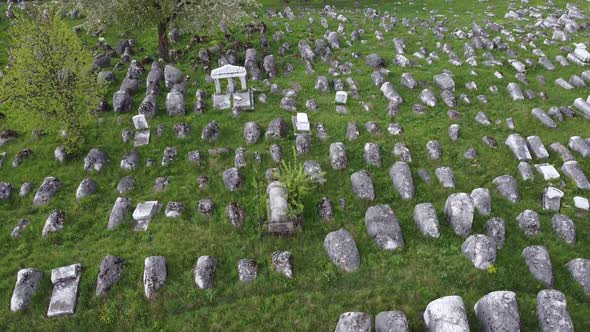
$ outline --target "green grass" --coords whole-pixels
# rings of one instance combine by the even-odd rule
[[[237,193],[228,193],[222,185],[222,171],[233,166],[233,154],[208,158],[202,167],[188,166],[187,151],[226,146],[247,148],[249,155],[258,150],[264,154],[260,170],[275,166],[268,154],[269,141],[246,146],[242,134],[244,122],[256,121],[265,129],[273,118],[291,116],[278,107],[281,96],[268,94],[267,104],[256,103],[256,111],[233,119],[228,111],[209,110],[204,116],[190,113],[197,87],[213,93],[213,84],[205,84],[203,70],[191,71],[190,60],[197,57],[197,45],[178,64],[192,79],[186,95],[187,116],[171,119],[164,113],[165,90],[159,95],[160,113],[149,122],[152,128],[164,123],[165,135],[157,138],[153,129],[151,145],[140,149],[142,167],[131,173],[138,185],[128,196],[135,202],[156,199],[163,203],[174,200],[185,202],[186,212],[182,219],[166,219],[161,212],[152,222],[146,233],[133,232],[130,220],[114,231],[106,231],[107,218],[118,194],[115,189],[119,179],[128,174],[119,169],[120,158],[133,146],[121,143],[121,129],[132,128],[131,114],[120,115],[122,125],[116,125],[117,114],[105,114],[102,123],[88,128],[85,152],[96,146],[108,152],[112,163],[98,174],[83,172],[82,157],[59,165],[52,154],[59,141],[51,135],[34,142],[28,132],[19,131],[20,139],[1,148],[9,154],[0,173],[0,179],[18,187],[27,180],[38,187],[45,176],[56,176],[65,183],[59,193],[46,207],[31,208],[33,193],[22,199],[15,193],[9,201],[0,203],[0,304],[0,330],[332,330],[343,311],[364,311],[374,316],[384,310],[404,310],[413,330],[425,330],[421,315],[427,304],[438,297],[457,294],[464,298],[473,331],[479,327],[472,308],[479,298],[494,290],[513,290],[517,294],[523,331],[536,331],[535,294],[544,287],[530,275],[520,255],[524,247],[541,243],[550,250],[556,287],[567,296],[569,310],[577,331],[590,330],[589,299],[563,266],[574,257],[590,258],[590,229],[588,216],[576,218],[572,200],[575,195],[589,196],[564,177],[566,185],[561,211],[576,222],[578,241],[574,247],[562,242],[551,228],[551,213],[541,211],[541,193],[547,185],[538,175],[533,183],[518,181],[523,200],[515,206],[496,194],[491,180],[506,173],[518,177],[516,160],[503,142],[510,132],[505,125],[480,126],[472,118],[483,109],[493,121],[512,117],[521,136],[540,135],[546,146],[555,141],[566,145],[570,136],[590,137],[589,123],[578,118],[563,121],[556,130],[544,128],[530,114],[531,108],[570,105],[575,98],[589,94],[586,88],[568,92],[555,87],[554,79],[582,73],[582,68],[572,65],[549,73],[536,66],[527,72],[531,90],[548,92],[549,101],[536,100],[513,103],[504,89],[509,82],[515,82],[513,68],[476,68],[480,76],[472,77],[469,66],[453,67],[441,51],[438,63],[403,69],[393,66],[392,37],[404,37],[411,55],[417,48],[417,40],[430,50],[435,50],[435,38],[422,26],[411,36],[400,23],[379,43],[372,34],[379,22],[365,20],[364,15],[347,12],[349,19],[365,29],[366,45],[357,44],[334,52],[333,59],[353,62],[353,78],[359,82],[361,99],[373,105],[372,113],[363,112],[358,101],[349,99],[350,115],[335,114],[332,94],[320,95],[312,88],[317,75],[326,75],[330,65],[318,61],[315,65],[316,74],[308,77],[297,51],[297,41],[309,37],[307,20],[281,21],[276,27],[264,17],[270,36],[288,22],[294,31],[283,39],[292,43],[290,53],[277,59],[281,70],[289,62],[297,68],[291,76],[273,80],[283,89],[298,81],[303,88],[296,99],[301,110],[307,98],[317,98],[320,111],[309,114],[312,122],[324,121],[330,137],[325,143],[313,137],[311,153],[300,160],[316,159],[325,171],[328,182],[314,192],[307,203],[304,232],[292,238],[263,236],[257,224],[256,196],[252,184],[254,159],[245,171],[247,186]],[[477,270],[459,251],[464,240],[453,234],[442,212],[447,195],[456,192],[468,192],[482,186],[493,190],[492,216],[505,218],[507,229],[506,245],[498,254],[495,274]],[[448,17],[448,27],[468,30],[472,20],[481,22],[488,4],[501,22],[509,2],[431,1],[399,4],[370,1],[370,5],[403,17],[429,19],[431,8]],[[463,116],[458,122],[449,120],[442,102],[422,116],[413,113],[410,106],[418,101],[419,90],[409,90],[398,85],[402,72],[411,71],[416,79],[432,83],[432,76],[447,68],[454,72],[458,91],[471,95],[472,105],[459,104],[456,108]],[[46,313],[51,293],[50,269],[79,262],[83,267],[77,311],[71,318],[47,319]],[[381,251],[367,234],[363,220],[368,205],[389,203],[400,221],[406,243],[402,252]],[[399,116],[392,120],[385,115],[386,101],[370,79],[371,70],[361,61],[349,57],[355,50],[365,55],[376,52],[385,58],[391,71],[388,77],[405,99]],[[342,226],[353,234],[361,255],[361,268],[352,274],[339,271],[331,264],[322,247],[325,234]],[[387,172],[394,161],[391,151],[395,143],[404,141],[413,153],[411,166],[416,185],[416,199],[403,202],[392,186]],[[35,266],[45,272],[43,282],[26,313],[12,314],[8,307],[18,269]],[[149,302],[143,296],[142,275],[144,258],[153,255],[167,256],[168,278],[157,299]],[[108,254],[123,256],[127,261],[122,279],[103,300],[94,296],[96,278],[101,259]],[[414,224],[412,215],[415,204],[431,201],[436,207],[441,225],[441,239],[433,240],[421,237]],[[213,291],[196,290],[191,270],[200,255],[216,255],[219,263]],[[364,168],[371,172],[378,199],[371,204],[355,199],[350,190],[350,174]],[[294,255],[295,279],[287,280],[271,270],[271,254],[274,250],[290,250]],[[514,218],[527,207],[541,214],[542,236],[525,238]],[[43,241],[40,234],[49,212],[57,207],[66,211],[65,229]],[[343,141],[348,149],[349,168],[333,172],[328,159],[329,143]],[[253,258],[259,262],[259,278],[247,286],[238,282],[237,263],[240,258]],[[240,229],[234,229],[224,217],[223,208],[233,200],[247,209],[247,223]],[[384,167],[380,169],[365,165],[362,151],[365,142],[380,143]],[[135,55],[137,59],[155,52],[155,31],[129,32],[143,50]],[[315,205],[323,195],[330,197],[336,208],[336,221],[330,224],[319,221]],[[74,193],[81,180],[91,176],[98,184],[98,194],[78,204]],[[451,166],[457,180],[457,189],[442,189],[433,175],[438,166]],[[223,127],[219,141],[211,144],[200,139],[201,128],[214,119]],[[195,210],[198,200],[209,196],[217,205],[212,218],[201,218]],[[441,141],[444,155],[440,161],[428,160],[425,145],[431,138]],[[178,122],[189,122],[194,132],[188,140],[174,139],[171,126]],[[176,146],[180,152],[177,162],[169,167],[159,166],[165,146]],[[15,170],[9,164],[16,153],[27,146],[35,152],[33,157]],[[347,122],[357,121],[362,135],[356,142],[347,142],[344,135]],[[18,240],[8,236],[20,218],[28,218],[32,223]],[[157,176],[171,176],[170,185],[165,193],[153,193],[152,187]],[[1,19],[0,64],[6,64],[6,20]],[[384,134],[373,138],[363,129],[367,121],[378,121]],[[399,122],[406,132],[400,137],[389,136],[385,130],[389,122]],[[446,130],[453,122],[461,125],[461,139],[451,143]],[[212,178],[208,190],[197,189],[196,177],[205,174]],[[472,146],[480,153],[477,162],[464,161],[462,154]],[[318,13],[313,14],[317,22],[310,29],[312,39],[323,37]],[[434,179],[431,185],[424,184],[415,173],[425,167]],[[475,215],[473,233],[483,233],[487,218]],[[498,149],[488,148],[480,139],[487,134],[497,139]],[[292,135],[281,143],[285,157],[291,158]],[[114,46],[122,31],[111,29],[104,36]],[[574,153],[586,174],[590,176],[590,161]],[[537,45],[553,60],[560,48]],[[480,91],[468,93],[463,84],[475,79]],[[447,39],[455,51],[462,57],[462,41]],[[126,73],[118,71],[108,100]],[[490,103],[480,104],[474,97],[479,93],[488,95]],[[514,45],[521,59],[536,57]],[[146,158],[155,158],[158,167],[145,168]],[[340,197],[347,199],[348,207],[344,210],[336,206]],[[497,84],[501,94],[493,96],[486,89]],[[559,156],[551,152],[550,162],[560,168]],[[534,78],[544,74],[548,84],[542,86]],[[262,82],[247,82],[251,86],[267,91]],[[506,79],[496,80],[493,71],[502,70]],[[588,32],[579,32],[576,41],[588,40]],[[142,100],[142,90],[135,97],[134,111]],[[275,1],[263,1],[265,5],[281,8]],[[330,29],[335,30],[339,23],[329,19]],[[90,47],[96,40],[81,35]],[[208,46],[219,42],[222,36],[214,36]],[[501,60],[506,54],[493,50],[494,55]],[[0,127],[11,128],[9,117]],[[237,38],[245,41],[244,35],[235,29]],[[274,55],[279,45],[270,43]],[[566,1],[554,1],[562,9]],[[354,24],[346,24],[347,36]],[[178,47],[185,46],[187,35]],[[576,1],[583,9],[585,2]],[[317,0],[312,7],[321,7]]]

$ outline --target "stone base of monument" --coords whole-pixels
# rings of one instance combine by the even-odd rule
[[[233,107],[237,107],[241,109],[242,110],[253,110],[254,108],[254,95],[252,90],[248,90],[246,91],[234,92],[233,95]]]
[[[230,109],[231,107],[231,94],[215,94],[212,96],[213,108],[216,109],[222,110],[225,109]]]
[[[303,226],[304,220],[303,216],[299,216],[294,218],[290,218],[283,222],[267,222],[265,226],[266,230],[268,234],[277,235],[293,235],[302,230]]]
[[[212,96],[213,108],[221,110],[226,109],[234,108],[236,107],[242,110],[250,110],[254,109],[254,95],[252,90],[247,90],[243,91],[237,91],[232,93],[222,94],[215,94]]]

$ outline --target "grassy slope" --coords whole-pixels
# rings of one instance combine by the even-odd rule
[[[424,330],[421,314],[430,300],[455,293],[464,297],[472,329],[478,326],[472,308],[477,300],[490,291],[505,289],[517,292],[523,331],[536,330],[535,297],[542,286],[531,277],[521,257],[522,248],[539,243],[548,246],[553,263],[556,288],[564,292],[577,331],[589,330],[588,298],[572,279],[563,264],[576,257],[590,258],[588,218],[575,218],[571,201],[575,194],[589,195],[580,191],[568,180],[561,211],[574,219],[578,230],[578,245],[568,246],[551,230],[551,214],[541,211],[540,195],[546,184],[539,177],[532,183],[519,182],[523,199],[517,206],[507,202],[493,191],[493,215],[506,219],[507,228],[506,247],[498,253],[496,274],[477,271],[459,250],[463,240],[452,233],[441,212],[447,195],[484,186],[493,189],[492,180],[502,174],[516,175],[517,162],[502,142],[510,132],[504,125],[484,127],[472,121],[477,111],[484,110],[492,120],[513,117],[520,135],[540,135],[547,147],[552,141],[566,144],[570,135],[590,136],[588,124],[577,119],[560,123],[557,131],[541,127],[530,115],[531,108],[569,105],[576,97],[588,94],[588,90],[569,92],[555,89],[552,80],[582,71],[574,65],[548,73],[537,67],[527,72],[532,90],[547,91],[551,99],[511,103],[504,88],[514,78],[512,68],[502,68],[507,79],[495,80],[492,68],[478,68],[479,77],[471,77],[468,66],[451,67],[442,53],[440,63],[403,70],[390,65],[389,80],[397,86],[402,72],[411,71],[417,79],[432,82],[432,76],[447,68],[453,70],[460,93],[465,82],[475,80],[484,95],[490,85],[497,85],[502,92],[485,105],[475,101],[475,93],[469,92],[474,102],[455,108],[462,113],[462,139],[451,143],[445,130],[451,124],[441,103],[420,117],[409,109],[418,99],[418,92],[399,88],[405,100],[397,119],[406,131],[401,137],[391,137],[384,132],[389,121],[384,110],[386,105],[378,89],[370,82],[370,70],[360,61],[353,60],[353,76],[361,86],[362,99],[374,105],[373,113],[365,113],[354,99],[349,103],[350,115],[341,116],[334,113],[333,94],[319,95],[313,90],[314,76],[306,76],[296,50],[297,40],[306,37],[306,21],[289,22],[295,32],[286,36],[293,46],[290,56],[278,59],[280,64],[293,63],[297,70],[290,77],[275,79],[282,88],[299,81],[303,88],[297,99],[301,109],[307,98],[317,98],[321,111],[310,115],[313,121],[324,121],[331,138],[325,143],[314,138],[312,153],[304,159],[317,159],[327,173],[328,182],[309,199],[304,233],[290,239],[261,236],[257,226],[251,168],[246,169],[247,187],[237,193],[225,192],[221,179],[222,170],[233,166],[233,154],[211,159],[201,168],[189,167],[186,155],[191,149],[205,151],[212,146],[244,146],[242,131],[245,121],[258,121],[265,129],[272,118],[290,116],[278,107],[280,96],[269,96],[267,105],[257,104],[255,113],[245,113],[236,121],[226,112],[211,111],[201,117],[188,112],[184,118],[170,119],[162,112],[149,124],[166,124],[166,134],[140,150],[143,164],[148,157],[160,161],[165,146],[176,146],[179,150],[179,161],[170,167],[141,168],[132,173],[139,185],[129,196],[135,202],[148,199],[183,201],[187,206],[185,218],[170,221],[159,214],[146,233],[134,233],[127,224],[112,232],[106,230],[107,217],[118,193],[114,190],[120,178],[127,174],[118,168],[119,160],[132,146],[120,143],[121,129],[132,126],[130,113],[122,116],[124,126],[116,126],[113,113],[104,116],[104,123],[89,129],[87,148],[100,147],[109,153],[113,163],[99,174],[84,174],[81,159],[60,165],[52,158],[57,141],[51,136],[34,143],[28,135],[2,148],[10,156],[0,174],[0,179],[17,185],[30,180],[37,188],[45,176],[52,175],[64,180],[63,188],[47,207],[31,208],[32,195],[0,203],[0,302],[5,304],[0,313],[0,330],[115,330],[135,329],[158,330],[331,330],[343,311],[364,311],[374,315],[383,310],[404,310],[414,330]],[[350,174],[363,168],[371,171],[378,195],[375,204],[390,203],[402,225],[407,247],[399,253],[380,251],[366,233],[362,216],[369,204],[355,200],[350,191]],[[51,292],[50,269],[76,262],[84,265],[77,313],[71,318],[49,319],[45,316]],[[430,1],[426,4],[380,5],[401,17],[428,17],[431,7],[450,17],[450,28],[466,26],[472,19],[482,20],[485,3],[463,2],[445,3]],[[341,227],[348,229],[357,241],[362,263],[359,272],[344,274],[334,268],[321,248],[326,233]],[[429,50],[434,48],[435,39],[422,28],[411,37],[401,25],[385,35],[385,43],[377,42],[371,32],[377,23],[358,18],[370,43],[335,52],[334,58],[349,62],[351,51],[377,52],[390,62],[394,54],[390,41],[393,36],[403,36],[412,53],[419,38]],[[394,160],[390,152],[397,141],[404,141],[412,151],[417,197],[411,201],[401,201],[391,185],[387,170]],[[26,313],[11,314],[8,307],[17,270],[34,266],[47,272],[41,288],[34,297]],[[168,279],[157,300],[149,302],[143,298],[142,275],[144,257],[163,254],[168,260]],[[123,278],[104,300],[93,297],[99,263],[106,254],[120,255],[128,260]],[[438,210],[443,235],[436,241],[419,236],[412,218],[413,207],[419,202],[432,202]],[[331,171],[327,154],[330,142],[343,141],[347,121],[356,121],[361,128],[361,139],[346,143],[350,165],[345,171]],[[206,292],[194,288],[191,270],[198,257],[205,254],[219,257],[215,290]],[[422,183],[415,173],[421,166],[429,170],[434,179],[434,168],[448,165],[456,172],[457,188],[452,190]],[[271,270],[270,254],[277,249],[293,251],[296,277],[287,281]],[[528,207],[541,213],[543,234],[534,238],[525,238],[514,217]],[[329,196],[336,205],[340,196],[348,200],[347,210],[336,209],[336,223],[326,224],[318,221],[315,203],[323,196]],[[65,230],[43,241],[40,235],[46,217],[53,208],[63,208],[67,214]],[[247,257],[256,259],[260,264],[258,281],[246,286],[237,281],[237,260]],[[223,207],[234,200],[248,209],[248,221],[242,229],[234,229],[224,218]],[[363,144],[370,141],[381,144],[384,168],[378,169],[366,166],[362,156]],[[100,185],[97,196],[78,204],[73,197],[80,180],[90,176]],[[202,71],[192,72],[184,58],[180,66],[198,82],[188,90],[186,101],[189,111],[197,86],[213,92],[213,85],[204,83]],[[200,132],[206,123],[215,119],[223,126],[220,140],[213,144],[201,141]],[[218,207],[210,220],[197,216],[196,203],[203,197],[211,197]],[[424,144],[433,138],[442,141],[444,158],[437,162],[428,160]],[[173,123],[187,121],[194,128],[190,140],[176,140],[171,133]],[[16,170],[9,166],[13,156],[23,147],[31,147],[36,155]],[[20,240],[11,239],[8,235],[20,217],[33,221]],[[139,46],[149,48],[138,57],[154,51],[154,31],[147,31],[135,36]],[[151,193],[156,176],[171,175],[171,183],[166,193]],[[385,134],[371,138],[361,126],[372,120],[378,121]],[[201,192],[194,181],[199,174],[211,176],[210,189]],[[475,164],[462,159],[464,151],[474,146],[481,156]],[[494,151],[480,141],[486,134],[495,137],[500,145]],[[266,152],[270,143],[264,141],[247,148],[249,152]],[[481,233],[487,218],[475,216],[474,233]],[[294,142],[292,137],[280,143],[287,158]],[[319,38],[324,32],[318,23],[312,27],[313,38]],[[327,73],[328,65],[316,63],[316,75]],[[542,73],[550,83],[541,87],[534,78]],[[577,157],[586,173],[590,175],[590,161]],[[553,59],[559,48],[540,46]],[[497,2],[497,15],[505,13],[506,1]],[[260,169],[275,167],[267,154]],[[118,34],[110,30],[106,40],[115,45]],[[461,55],[462,43],[452,40],[453,48]],[[551,153],[550,163],[562,165],[555,153]],[[269,22],[270,33],[283,28],[283,22],[276,28]],[[165,95],[164,91],[158,98],[163,111]],[[2,20],[2,38],[4,42],[6,22]],[[117,72],[117,87],[125,72]],[[534,56],[519,50],[521,58]],[[330,27],[335,30],[338,23],[331,21]],[[141,99],[141,91],[136,98],[136,107]],[[563,9],[565,1],[556,1]]]

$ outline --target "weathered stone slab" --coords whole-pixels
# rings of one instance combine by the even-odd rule
[[[493,291],[480,298],[474,307],[475,314],[480,324],[482,331],[520,331],[520,317],[516,294],[511,291]]]
[[[572,245],[576,244],[576,227],[574,223],[568,216],[561,214],[555,214],[552,218],[552,226],[554,230],[558,235],[562,239],[568,244]]]
[[[53,285],[53,289],[47,315],[49,318],[74,314],[77,304],[78,290],[81,272],[81,264],[75,264],[51,270],[51,281]]]
[[[581,285],[584,291],[588,295],[590,295],[590,259],[578,258],[569,261],[566,265],[567,269],[571,274],[574,279]]]
[[[241,259],[238,263],[238,270],[239,278],[240,282],[248,283],[253,281],[257,278],[258,272],[258,266],[256,261],[251,259]]]
[[[561,169],[563,173],[571,179],[576,184],[577,188],[585,190],[590,190],[590,183],[587,178],[577,161],[571,160],[572,161],[567,161],[563,164]]]
[[[62,184],[60,180],[54,177],[49,176],[45,178],[34,197],[33,202],[33,206],[41,206],[47,204],[50,199],[58,192]]]
[[[49,215],[46,221],[42,231],[42,238],[46,238],[52,233],[58,233],[63,229],[65,220],[65,213],[61,210],[53,210]]]
[[[391,167],[389,173],[392,183],[394,187],[398,192],[403,200],[409,200],[414,198],[415,194],[415,188],[412,175],[408,164],[402,161],[398,161]]]
[[[449,223],[450,223],[453,230],[457,235],[464,237],[470,234],[472,226],[474,214],[474,205],[470,196],[465,193],[456,193],[449,196],[448,197],[445,204],[445,214]]]
[[[271,259],[274,270],[288,278],[291,279],[293,278],[293,269],[292,256],[291,252],[287,251],[275,251],[272,255]]]
[[[351,177],[352,190],[356,197],[362,200],[366,200],[371,201],[375,200],[375,192],[371,176],[369,172],[365,170],[361,170],[352,174]]]
[[[33,295],[37,290],[41,282],[44,273],[41,270],[33,268],[26,268],[18,271],[16,283],[11,299],[10,310],[13,312],[23,311],[27,309]]]
[[[522,161],[528,161],[532,159],[532,157],[529,151],[524,138],[518,134],[511,134],[506,138],[505,144],[510,148],[517,160]]]
[[[542,175],[545,181],[555,180],[560,178],[560,175],[554,166],[550,164],[546,163],[544,164],[536,164],[535,167],[538,173]]]
[[[108,255],[104,257],[101,263],[99,271],[97,278],[96,289],[96,296],[103,296],[107,294],[116,283],[122,278],[123,267],[126,261],[122,258],[117,256]]]
[[[337,332],[371,332],[372,328],[371,321],[371,317],[369,314],[362,312],[346,312],[341,315],[334,331]]]
[[[463,300],[460,296],[447,296],[435,300],[429,303],[426,308],[423,315],[424,321],[427,327],[430,332],[446,332],[450,331],[457,332],[470,332],[469,327],[466,310]]]
[[[118,197],[115,202],[110,214],[108,222],[107,229],[112,230],[116,228],[123,222],[127,215],[132,205],[131,201],[127,198],[123,197]]]
[[[434,206],[430,203],[422,203],[416,205],[414,211],[413,215],[415,223],[418,229],[422,234],[422,235],[434,238],[440,238],[439,223],[438,218]]]
[[[481,270],[486,270],[495,263],[496,257],[496,245],[495,241],[485,235],[475,234],[468,237],[461,246],[461,250],[464,256],[471,260],[475,267]]]
[[[146,298],[150,300],[155,298],[159,289],[163,286],[166,280],[167,276],[166,258],[163,256],[150,256],[145,259],[144,264],[143,282],[144,286],[144,294]]]
[[[355,242],[351,234],[347,231],[343,229],[339,229],[326,235],[323,246],[328,256],[335,266],[347,272],[351,272],[357,270],[360,266],[360,256]]]
[[[491,210],[492,200],[490,192],[487,188],[476,188],[471,192],[470,196],[474,203],[475,208],[478,210],[479,214],[483,216],[487,216],[491,214]]]
[[[193,273],[196,286],[201,289],[208,289],[213,287],[213,281],[216,271],[217,261],[214,257],[210,256],[201,256],[197,261]]]
[[[345,145],[341,142],[335,142],[330,145],[329,153],[330,161],[331,165],[334,170],[341,170],[346,168],[348,164],[348,160]]]
[[[542,203],[544,211],[545,210],[555,211],[559,211],[560,207],[560,201],[564,194],[564,192],[554,187],[548,186],[550,187],[545,188],[543,192]]]
[[[551,260],[549,254],[547,250],[544,246],[540,246],[539,245],[526,247],[521,254],[524,259],[529,271],[533,276],[534,278],[548,287],[553,287],[553,280],[552,265]]]
[[[393,211],[389,205],[376,205],[368,208],[365,214],[365,225],[369,236],[372,237],[378,246],[385,250],[394,250],[403,248],[405,244],[403,237],[401,228],[397,219]]]
[[[409,332],[409,326],[408,321],[405,314],[401,311],[383,311],[378,314],[375,318],[375,332]]]
[[[539,136],[529,136],[526,138],[529,151],[530,151],[534,154],[537,159],[545,159],[549,158],[549,155]]]
[[[518,203],[520,200],[520,195],[517,183],[515,178],[509,175],[505,175],[497,177],[493,181],[493,183],[496,187],[499,193],[505,198],[509,201],[513,203]]]
[[[557,331],[564,332],[574,332],[574,326],[568,311],[567,308],[567,301],[565,295],[558,290],[546,289],[541,291],[537,294],[536,305],[536,314],[539,325],[542,332],[553,332]]]

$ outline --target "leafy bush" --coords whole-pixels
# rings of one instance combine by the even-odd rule
[[[313,184],[307,174],[306,174],[302,163],[298,162],[295,151],[293,151],[294,157],[292,161],[287,162],[283,159],[280,166],[280,173],[278,178],[280,182],[284,184],[287,190],[288,194],[287,200],[289,204],[288,214],[291,218],[303,215],[304,205],[306,199],[313,188]]]

